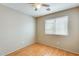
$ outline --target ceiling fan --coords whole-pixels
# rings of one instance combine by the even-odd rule
[[[48,11],[52,10],[50,9],[50,5],[42,3],[28,3],[31,4],[35,11],[36,11],[41,8],[44,7],[46,7],[47,12]]]

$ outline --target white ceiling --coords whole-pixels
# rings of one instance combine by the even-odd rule
[[[27,3],[3,3],[2,5],[6,6],[13,9],[25,14],[32,16],[37,17],[45,15],[56,12],[64,10],[71,8],[73,8],[79,6],[79,3],[49,3],[51,10],[52,11],[47,11],[45,7],[41,8],[37,11],[35,11],[31,5]]]

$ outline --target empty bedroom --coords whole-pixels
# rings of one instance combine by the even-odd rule
[[[79,56],[79,3],[0,3],[0,56]]]

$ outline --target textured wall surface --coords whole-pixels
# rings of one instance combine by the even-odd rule
[[[33,17],[29,16],[23,14],[8,8],[1,5],[0,6],[0,55],[5,55],[12,52],[24,47],[29,45],[35,42],[35,19]]]
[[[58,12],[44,16],[37,18],[37,40],[38,38],[37,42],[51,46],[52,46],[62,49],[75,53],[79,53],[79,45],[78,47],[79,43],[79,7],[78,7],[76,8],[75,8],[63,11],[59,12]],[[61,16],[68,16],[69,18],[68,30],[69,34],[68,36],[54,35],[46,35],[45,33],[45,29],[44,31],[45,25],[44,27],[45,23],[44,21],[48,19],[57,18],[55,17],[60,17]]]

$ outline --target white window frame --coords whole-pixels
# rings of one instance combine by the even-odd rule
[[[53,19],[45,20],[45,33],[46,35],[68,35],[68,16],[61,16],[61,17],[53,18]],[[53,28],[52,31],[49,31],[48,32],[46,30],[47,30],[46,27],[47,24],[46,24],[48,20],[50,24],[54,20],[54,25],[53,25]],[[66,18],[64,20],[63,26],[61,26],[61,23],[59,25],[57,25],[57,20],[60,20],[60,21],[63,22],[63,21],[61,21],[63,18]],[[63,29],[63,32],[62,31],[59,31],[57,29],[56,27],[60,25],[60,30],[61,28]],[[59,32],[62,32],[62,33],[59,33]],[[64,28],[61,27],[64,27]],[[50,30],[50,29],[49,29]],[[57,31],[58,31],[58,32]]]

